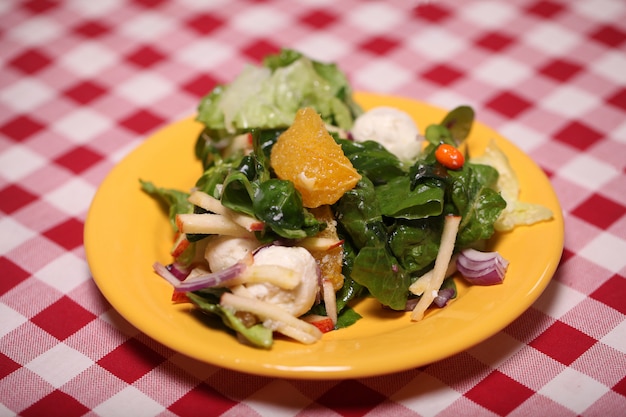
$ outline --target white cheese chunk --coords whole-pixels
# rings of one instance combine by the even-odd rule
[[[258,251],[254,257],[254,265],[276,265],[296,271],[300,274],[300,283],[294,289],[288,290],[269,283],[259,283],[245,284],[246,290],[255,298],[277,305],[296,317],[306,313],[313,305],[319,290],[319,281],[317,264],[314,258],[306,249],[299,247],[269,246]]]
[[[355,141],[360,142],[371,140],[378,142],[401,160],[406,161],[411,161],[415,159],[421,151],[423,139],[419,132],[418,127],[411,117],[407,113],[395,108],[382,106],[371,109],[360,116],[356,119],[351,132]]]

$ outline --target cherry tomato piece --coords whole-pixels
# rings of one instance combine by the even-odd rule
[[[447,144],[442,144],[438,146],[435,152],[435,157],[438,162],[447,168],[455,170],[461,169],[464,163],[464,157],[461,151],[455,147],[451,145]]]

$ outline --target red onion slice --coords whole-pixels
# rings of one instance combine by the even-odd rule
[[[451,298],[455,295],[455,291],[454,288],[443,288],[438,291],[438,295],[433,299],[433,303],[439,307],[441,308],[445,307]]]
[[[247,263],[239,261],[231,266],[217,272],[209,273],[195,276],[188,278],[175,287],[175,291],[180,292],[194,291],[206,288],[222,287],[230,281],[231,281],[238,277],[247,267]]]
[[[169,271],[177,278],[181,281],[185,279],[189,274],[190,270],[185,266],[183,264],[176,262],[174,262],[170,264],[165,266],[167,269]]]
[[[198,275],[187,278],[183,281],[179,281],[166,267],[159,263],[155,263],[153,267],[156,273],[168,281],[174,288],[174,292],[182,292],[195,291],[206,288],[210,288],[221,287],[238,277],[248,266],[248,262],[244,261],[240,261],[229,267],[217,272]]]
[[[153,268],[156,274],[160,276],[170,283],[171,285],[175,287],[180,284],[181,281],[164,265],[158,262],[153,263]]]
[[[505,259],[497,252],[481,252],[474,249],[465,249],[460,252],[456,262],[457,269],[468,282],[475,285],[495,285],[503,282],[509,262]]]

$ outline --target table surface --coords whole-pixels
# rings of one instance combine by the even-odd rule
[[[529,0],[457,2],[449,0],[417,1],[161,1],[0,1],[0,415],[49,416],[61,409],[64,416],[184,416],[208,409],[207,415],[325,415],[362,416],[504,415],[613,416],[626,410],[626,4],[620,0]],[[231,81],[245,65],[283,47],[295,48],[319,60],[336,62],[347,74],[355,90],[400,95],[448,108],[469,103],[480,118],[528,153],[547,174],[560,200],[565,220],[565,247],[558,270],[542,296],[512,324],[477,346],[436,363],[394,374],[360,379],[317,381],[278,379],[244,374],[191,360],[151,340],[120,317],[99,292],[90,273],[83,246],[83,226],[93,196],[107,173],[148,135],[171,122],[194,113],[200,98],[218,83]]]

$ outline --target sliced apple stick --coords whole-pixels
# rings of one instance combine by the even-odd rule
[[[334,326],[337,322],[337,311],[336,296],[333,284],[330,280],[323,280],[322,285],[322,289],[323,299],[325,304],[326,312],[328,316],[332,321]]]
[[[447,269],[451,259],[461,218],[460,216],[446,216],[445,218],[439,251],[436,258],[431,278],[420,299],[411,314],[411,320],[418,321],[422,319],[426,310],[432,303],[438,292],[445,278]]]
[[[300,328],[285,324],[284,322],[276,322],[276,331],[282,334],[300,342],[304,344],[312,344],[318,341],[322,337],[322,332],[315,326],[311,324],[301,320],[300,321],[308,326],[312,326],[319,334],[313,334],[307,331]]]
[[[300,275],[295,270],[277,265],[251,265],[242,272],[239,277],[234,280],[232,284],[247,283],[269,283],[288,290],[294,289],[300,282]]]
[[[217,199],[202,191],[194,190],[188,198],[188,201],[195,205],[213,213],[224,215],[234,222],[238,224],[249,231],[262,231],[264,227],[264,223],[255,218],[242,213],[239,213],[226,207]]]
[[[238,237],[251,237],[252,233],[231,220],[225,216],[218,214],[205,213],[201,214],[178,214],[176,217],[176,223],[178,227],[183,233],[200,234],[214,234]]]
[[[255,218],[242,213],[239,213],[225,207],[225,215],[233,221],[243,227],[247,230],[252,232],[259,231],[263,231],[266,225],[261,221]]]
[[[188,198],[189,202],[208,211],[218,214],[224,214],[224,207],[219,200],[202,191],[195,190],[191,192]]]
[[[232,293],[238,296],[248,298],[254,298],[253,294],[243,285],[241,284],[237,284],[239,285],[235,285],[230,288]]]
[[[224,293],[221,298],[220,304],[224,307],[231,308],[236,311],[246,311],[256,315],[263,321],[269,321],[271,329],[306,344],[314,343],[322,337],[322,332],[315,326],[291,315],[281,308],[275,305],[259,300],[229,293]]]
[[[333,249],[342,245],[344,241],[339,239],[322,237],[307,237],[298,241],[298,245],[310,251],[325,251]]]
[[[185,233],[179,232],[176,237],[174,244],[170,251],[171,256],[175,258],[179,256],[190,246],[190,242],[189,242]]]
[[[409,288],[410,292],[415,295],[422,295],[429,285],[429,283],[433,277],[434,269],[432,269],[425,273],[416,280]],[[450,260],[448,267],[445,273],[446,278],[450,276],[456,272],[456,261],[457,255],[453,255]]]
[[[432,279],[433,275],[433,268],[431,270],[425,273],[421,276],[414,282],[413,282],[409,288],[410,292],[415,295],[420,296],[430,287],[430,283]]]

